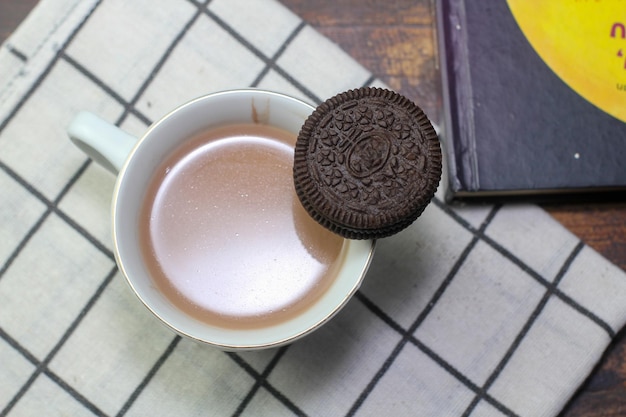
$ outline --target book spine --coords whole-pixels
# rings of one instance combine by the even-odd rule
[[[476,150],[476,141],[474,125],[474,115],[473,98],[470,67],[470,52],[467,46],[468,35],[466,21],[465,4],[464,0],[437,0],[437,14],[442,84],[445,147],[448,153],[449,186],[451,195],[459,191],[471,191],[479,189],[480,183]]]

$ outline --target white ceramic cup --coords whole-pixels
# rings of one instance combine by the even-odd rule
[[[201,97],[179,107],[152,125],[139,140],[91,113],[80,112],[67,129],[72,141],[93,159],[117,175],[112,204],[112,231],[116,261],[131,288],[145,306],[164,323],[179,334],[227,350],[261,349],[287,344],[319,328],[343,307],[360,286],[372,258],[375,244],[370,240],[344,240],[345,256],[338,274],[328,290],[310,307],[298,315],[278,324],[266,327],[250,329],[232,329],[214,326],[190,317],[175,306],[156,287],[143,260],[139,242],[138,221],[147,186],[160,163],[184,141],[205,130],[220,126],[245,123],[262,123],[278,127],[293,133],[295,138],[305,120],[314,109],[302,101],[277,93],[254,89],[246,89],[220,92]]]

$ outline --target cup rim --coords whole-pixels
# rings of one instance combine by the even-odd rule
[[[343,298],[333,303],[333,307],[311,324],[304,326],[298,331],[271,341],[257,342],[253,340],[249,342],[227,342],[208,339],[181,328],[162,315],[138,288],[137,284],[130,278],[131,274],[123,257],[118,242],[117,222],[119,197],[121,188],[127,176],[128,168],[137,151],[153,132],[174,115],[199,102],[216,99],[222,96],[242,95],[246,97],[265,97],[272,96],[282,100],[294,101],[299,106],[306,106],[310,113],[314,110],[313,106],[297,98],[282,93],[256,88],[246,88],[218,91],[192,99],[168,112],[157,121],[152,124],[139,139],[127,158],[118,175],[113,194],[111,215],[114,252],[116,262],[120,271],[133,292],[145,307],[165,325],[178,334],[193,340],[225,350],[253,350],[281,346],[292,342],[316,330],[328,321],[344,307],[360,287],[372,260],[376,244],[376,240],[356,240],[344,239],[344,245],[348,247],[347,251],[352,250],[361,254],[359,258],[358,273],[353,273],[354,278],[349,281],[353,285],[347,290],[342,292]],[[255,334],[255,329],[237,330],[220,328],[187,316],[189,320],[194,320],[204,327],[209,328],[214,328],[226,333],[244,333]],[[340,270],[346,269],[344,264]],[[320,304],[318,300],[314,305]],[[342,262],[348,262],[345,258]],[[310,306],[307,310],[314,307]]]

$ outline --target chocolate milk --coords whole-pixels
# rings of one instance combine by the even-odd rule
[[[343,239],[321,227],[305,212],[295,194],[292,177],[294,135],[273,127],[257,124],[243,124],[209,130],[189,140],[167,158],[153,178],[146,195],[140,221],[140,238],[144,258],[157,286],[173,304],[195,318],[217,326],[235,328],[251,328],[276,324],[296,315],[314,303],[331,285],[343,259]]]

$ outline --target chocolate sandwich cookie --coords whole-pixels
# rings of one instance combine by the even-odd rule
[[[420,108],[408,99],[390,90],[366,87],[345,92],[329,99],[316,108],[303,125],[296,142],[294,160],[294,183],[297,195],[307,212],[323,226],[338,234],[351,239],[376,239],[394,234],[407,227],[419,217],[434,195],[441,177],[442,161],[441,149],[433,126]]]

